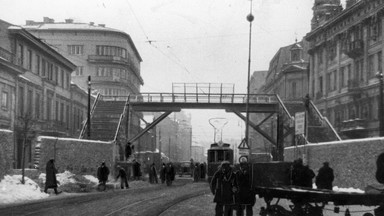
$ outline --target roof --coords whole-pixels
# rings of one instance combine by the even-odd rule
[[[26,30],[31,31],[90,31],[113,32],[124,35],[124,36],[128,38],[128,41],[132,47],[132,48],[140,61],[142,61],[142,59],[131,38],[130,35],[123,31],[98,25],[92,25],[88,23],[63,23],[65,22],[60,23],[56,22],[58,23],[39,23],[31,25],[26,25],[22,27],[26,29]]]

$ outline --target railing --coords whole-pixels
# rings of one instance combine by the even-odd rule
[[[100,93],[98,93],[94,102],[92,106],[92,108],[90,112],[90,115],[91,117],[96,107],[98,100],[102,97]],[[79,136],[79,139],[82,139],[86,130],[88,123],[88,121],[85,121],[85,122]]]
[[[114,141],[118,140],[117,139],[121,124],[122,120],[123,121],[125,114],[127,110],[128,105],[130,97],[131,96],[128,96],[125,104],[124,107],[123,111],[120,117],[116,132],[114,137]]]
[[[125,64],[129,64],[129,63],[128,59],[119,56],[101,55],[89,55],[88,57],[88,61],[92,62],[97,61],[104,61],[118,63]]]
[[[5,49],[0,47],[0,57],[10,62],[15,63],[15,55],[9,51]]]
[[[206,94],[184,93],[143,93],[139,95],[130,95],[130,102],[138,102],[143,103],[147,102],[154,103],[247,103],[247,94]],[[249,94],[249,103],[256,104],[254,103],[274,104],[279,103],[275,95],[259,94]],[[114,97],[113,100],[119,100],[119,98]]]
[[[320,118],[320,119],[326,123],[326,124],[332,131],[338,140],[342,140],[336,131],[326,117],[324,117],[313,103],[314,102],[310,101],[310,106]]]

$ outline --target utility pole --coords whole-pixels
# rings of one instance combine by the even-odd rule
[[[384,136],[384,122],[383,105],[383,73],[379,71],[376,75],[376,76],[379,80],[379,105],[378,109],[379,113],[379,136],[382,137]]]
[[[88,111],[87,115],[88,113],[87,120],[87,134],[89,140],[91,136],[91,118],[90,120],[91,116],[91,77],[89,74],[88,79]]]

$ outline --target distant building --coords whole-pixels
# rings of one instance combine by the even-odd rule
[[[126,96],[129,94],[139,94],[140,90],[140,86],[144,83],[140,73],[140,64],[142,60],[130,36],[125,32],[107,27],[103,24],[96,25],[92,22],[88,23],[77,23],[70,19],[66,19],[65,22],[57,22],[45,16],[43,22],[38,22],[27,20],[24,27],[35,36],[42,39],[71,61],[77,66],[76,70],[72,75],[73,82],[86,90],[88,86],[88,76],[91,76],[92,81],[92,89],[96,90],[104,96]]]
[[[329,3],[335,6],[341,1],[326,1],[316,0],[314,7],[314,16],[319,13],[316,11],[323,7],[323,14],[329,14],[327,19],[317,25],[312,26],[312,30],[304,37],[309,43],[310,64],[309,83],[309,90],[310,96],[322,114],[326,116],[344,138],[357,138],[377,136],[379,132],[379,115],[378,111],[379,101],[379,81],[375,73],[382,72],[383,64],[383,31],[384,1],[380,0],[361,1],[351,0],[346,1],[346,9],[335,11],[329,7]]]
[[[14,168],[21,168],[22,148],[25,136],[26,138],[26,167],[32,166],[32,140],[39,135],[49,135],[65,137],[74,137],[78,136],[83,121],[87,111],[87,100],[88,96],[86,92],[74,84],[71,84],[71,73],[77,68],[74,64],[48,45],[21,27],[13,25],[0,19],[0,97],[1,101],[0,118],[0,128],[12,130],[15,138],[14,149]]]
[[[300,41],[284,47],[281,47],[270,61],[269,68],[266,73],[254,73],[253,77],[258,74],[260,78],[252,78],[251,85],[254,85],[251,92],[255,94],[276,94],[280,97],[282,101],[302,101],[302,100],[308,92],[308,77],[309,55],[307,54],[308,44],[306,41]],[[263,153],[265,152],[270,153],[274,150],[274,146],[256,131],[252,129],[250,131],[250,145],[253,153]],[[275,140],[277,140],[277,132],[276,115],[269,117],[269,119],[263,123],[263,130],[271,136]],[[257,114],[250,114],[250,120],[256,124],[264,120],[269,115]]]

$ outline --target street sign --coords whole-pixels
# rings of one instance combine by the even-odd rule
[[[239,151],[241,149],[248,149],[249,151],[250,148],[246,141],[246,139],[243,139],[239,145],[238,147]]]
[[[239,156],[239,161],[240,163],[244,162],[248,162],[248,156],[241,156],[240,158]]]
[[[250,149],[238,149],[239,156],[240,155],[249,155],[250,153]]]
[[[305,112],[298,112],[296,113],[295,114],[295,135],[297,135],[304,134],[305,132]]]

